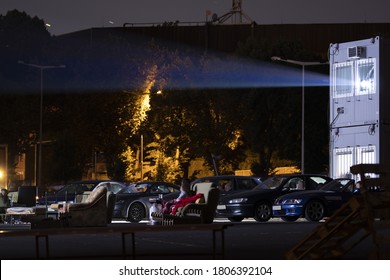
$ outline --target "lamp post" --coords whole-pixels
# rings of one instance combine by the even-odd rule
[[[304,174],[305,172],[305,161],[304,157],[305,153],[304,154],[305,140],[305,133],[304,135],[305,129],[304,125],[305,123],[305,66],[310,66],[317,65],[328,64],[328,62],[320,63],[322,62],[305,62],[288,59],[283,59],[279,57],[275,56],[274,56],[270,58],[275,61],[280,61],[292,64],[298,65],[302,67],[302,99],[301,103],[302,109],[301,108],[302,113],[301,122],[301,173]]]
[[[23,61],[18,61],[19,64],[21,64],[34,68],[40,69],[40,109],[39,130],[39,138],[38,143],[39,147],[38,160],[38,182],[36,186],[36,194],[38,198],[38,188],[41,187],[42,183],[42,159],[43,129],[43,74],[44,70],[61,68],[65,68],[67,66],[63,65],[42,65],[36,64],[26,63]]]

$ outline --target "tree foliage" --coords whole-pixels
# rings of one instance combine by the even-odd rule
[[[256,79],[270,79],[266,68],[257,67],[258,71],[253,75],[249,66],[269,61],[273,55],[304,61],[316,59],[315,55],[306,52],[299,42],[270,42],[265,38],[260,39],[252,38],[239,44],[235,54],[208,52],[126,33],[100,33],[96,29],[93,36],[86,38],[50,37],[42,20],[30,17],[22,12],[12,11],[0,17],[0,71],[1,127],[0,142],[9,143],[13,155],[29,150],[38,141],[39,117],[39,88],[40,74],[38,70],[18,64],[18,60],[45,65],[65,64],[67,68],[44,71],[44,140],[51,140],[44,153],[46,183],[79,179],[93,163],[96,151],[105,156],[109,177],[119,180],[127,180],[134,169],[135,150],[140,150],[140,136],[145,137],[145,158],[157,167],[147,175],[152,179],[163,179],[175,181],[182,177],[195,177],[197,173],[188,174],[191,161],[202,157],[208,169],[213,170],[213,157],[218,159],[219,173],[232,173],[238,169],[247,169],[250,163],[255,174],[265,177],[278,165],[278,161],[290,161],[298,164],[300,160],[301,88],[269,88],[256,86]],[[308,88],[307,100],[308,114],[306,126],[307,152],[319,154],[322,158],[307,156],[307,170],[317,172],[321,170],[326,157],[327,132],[316,128],[320,124],[326,126],[326,95],[320,90]],[[248,154],[257,155],[254,162],[248,161]],[[155,94],[162,88],[162,94]]]
[[[272,173],[278,161],[288,159],[293,161],[298,166],[300,162],[302,136],[301,131],[301,106],[302,88],[286,87],[288,88],[254,89],[250,95],[248,105],[252,113],[250,118],[244,123],[248,124],[246,131],[247,139],[252,151],[258,153],[260,159],[254,166],[254,172],[264,177]],[[306,151],[308,147],[315,147],[309,157],[305,157],[308,172],[322,172],[324,167],[319,164],[326,162],[324,151],[328,145],[326,131],[315,128],[319,121],[324,124],[327,120],[326,107],[328,95],[324,93],[324,89],[310,89],[310,94],[305,94],[305,107],[309,113],[305,112],[306,119],[305,128]],[[237,53],[241,55],[248,55],[253,58],[265,61],[269,61],[272,56],[276,56],[299,61],[317,61],[321,58],[317,55],[306,51],[299,42],[289,42],[282,40],[271,43],[265,39],[259,40],[251,38],[238,46]],[[323,158],[320,162],[317,157]]]

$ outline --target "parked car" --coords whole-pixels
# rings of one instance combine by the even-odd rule
[[[116,201],[114,209],[113,218],[124,218],[131,222],[139,222],[144,219],[149,217],[149,210],[152,205],[151,200],[156,199],[162,194],[163,197],[170,194],[178,196],[180,192],[180,186],[178,185],[166,182],[139,182],[137,183],[131,184],[117,193],[116,196]]]
[[[336,179],[328,183],[318,190],[299,192],[283,195],[277,198],[273,206],[273,217],[280,217],[285,221],[296,221],[299,217],[304,217],[309,221],[318,221],[327,216],[330,216],[355,194],[359,193],[359,191],[356,187],[353,179],[346,179]]]
[[[329,177],[321,175],[313,175],[291,174],[289,175],[279,175],[271,177],[259,184],[251,190],[221,196],[217,208],[216,217],[223,218],[227,218],[231,221],[239,222],[246,218],[253,218],[259,222],[264,222],[269,220],[272,216],[272,206],[276,198],[284,194],[305,190],[313,190],[333,180]]]
[[[67,184],[58,191],[53,193],[49,193],[46,195],[39,197],[36,203],[44,205],[46,204],[48,205],[60,202],[75,202],[76,196],[82,194],[86,192],[90,192],[94,189],[100,186],[107,186],[108,190],[116,194],[118,192],[122,189],[126,187],[126,185],[119,182],[108,180],[84,180],[82,181],[78,181]]]
[[[223,175],[219,176],[213,176],[203,177],[195,180],[191,183],[191,187],[192,186],[197,183],[206,182],[213,182],[218,187],[220,191],[220,195],[222,195],[244,191],[251,190],[256,186],[261,183],[261,178],[254,176],[245,176]]]

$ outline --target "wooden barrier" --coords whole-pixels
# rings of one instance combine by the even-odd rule
[[[376,259],[386,259],[390,258],[390,232],[389,234],[390,226],[390,165],[378,164],[360,164],[351,167],[351,173],[359,175],[361,182],[361,190],[364,200],[365,207],[364,208],[368,223],[368,228],[375,248],[372,257]]]
[[[289,259],[338,259],[342,257],[349,251],[363,241],[363,240],[371,235],[374,247],[373,255],[368,257],[376,259],[390,259],[390,166],[375,164],[360,164],[351,167],[351,173],[359,176],[361,181],[360,194],[352,198],[335,212],[325,223],[320,225],[308,236],[291,249],[285,256]]]

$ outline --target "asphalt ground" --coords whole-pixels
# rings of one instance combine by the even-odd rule
[[[258,223],[251,219],[247,219],[240,223],[231,223],[226,220],[218,220],[214,223],[225,223],[229,225],[225,230],[224,256],[220,254],[222,250],[219,235],[216,236],[217,244],[216,250],[219,255],[213,256],[212,244],[213,240],[211,231],[198,231],[147,232],[137,233],[135,238],[136,250],[136,259],[209,259],[246,260],[286,260],[285,254],[319,225],[318,223],[310,223],[303,219],[289,223],[274,218],[265,223]],[[123,259],[121,243],[121,235],[117,233],[103,233],[98,234],[62,235],[49,236],[50,250],[50,259]],[[0,236],[0,256],[1,260],[18,259],[36,259],[34,237],[8,237]],[[369,259],[372,251],[371,238],[366,238],[363,242],[350,251],[343,259]],[[114,221],[109,227],[129,226],[129,222],[121,221]]]

